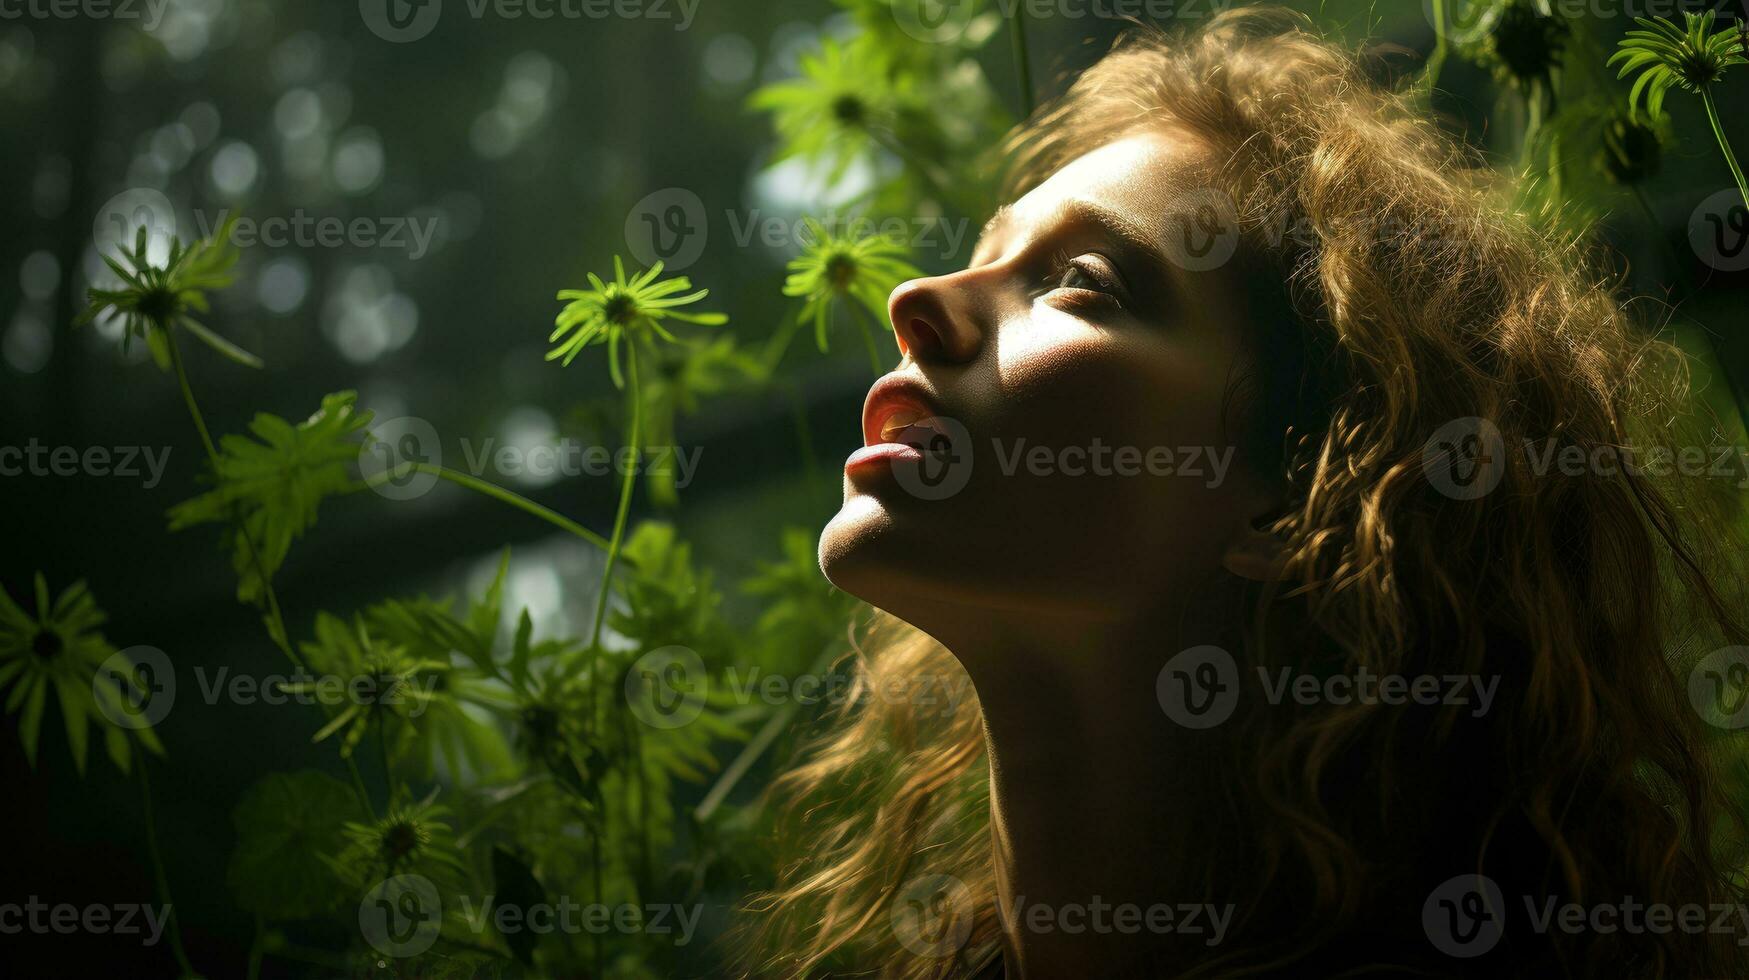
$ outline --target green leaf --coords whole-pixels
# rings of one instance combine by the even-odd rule
[[[307,918],[335,908],[343,898],[343,884],[323,857],[344,845],[343,825],[361,818],[356,795],[345,783],[319,771],[307,769],[288,773],[272,773],[256,781],[244,794],[231,814],[238,839],[226,872],[226,880],[240,907],[269,920]]]

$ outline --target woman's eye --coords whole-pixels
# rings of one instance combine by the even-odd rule
[[[1059,275],[1056,285],[1061,288],[1086,289],[1096,291],[1103,291],[1104,285],[1086,270],[1078,265],[1072,263],[1065,266]]]
[[[1123,298],[1123,288],[1116,274],[1102,257],[1090,254],[1075,257],[1059,259],[1058,264],[1049,281],[1050,288],[1104,293],[1115,299]]]

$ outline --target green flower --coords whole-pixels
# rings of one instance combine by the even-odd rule
[[[1623,113],[1612,117],[1603,129],[1600,167],[1615,184],[1631,185],[1655,176],[1661,170],[1662,138],[1656,129],[1633,119]]]
[[[321,500],[355,488],[346,464],[357,458],[360,444],[351,438],[368,426],[372,413],[355,409],[355,393],[348,391],[325,395],[320,411],[295,426],[278,416],[258,413],[248,426],[255,439],[232,433],[220,440],[215,489],[175,506],[169,513],[171,531],[211,522],[232,524],[241,519],[245,534],[230,533],[233,540],[233,565],[239,577],[238,596],[245,603],[259,598],[285,558],[293,541],[314,523]]]
[[[96,724],[103,730],[107,753],[120,770],[128,772],[131,760],[130,733],[138,737],[142,746],[160,756],[164,750],[149,728],[125,729],[109,720],[117,712],[127,713],[123,692],[113,683],[98,683],[97,671],[116,651],[97,629],[107,620],[82,581],[69,586],[53,603],[44,576],[39,572],[35,578],[36,616],[29,615],[0,589],[0,687],[13,684],[4,706],[8,714],[22,708],[19,737],[27,759],[34,768],[44,709],[50,688],[57,697],[77,771],[84,773],[88,740],[87,722]],[[117,675],[129,689],[125,697],[132,700],[146,696],[131,674]],[[101,709],[96,699],[106,700]]]
[[[651,333],[671,342],[678,342],[659,322],[668,318],[703,325],[721,325],[728,321],[722,313],[694,313],[678,310],[708,296],[708,289],[689,293],[690,280],[683,276],[657,281],[663,267],[662,261],[628,280],[620,256],[614,256],[615,279],[606,283],[592,272],[587,275],[592,288],[560,290],[556,298],[569,301],[558,316],[548,342],[564,341],[547,353],[546,360],[562,359],[566,367],[586,345],[608,343],[611,374],[616,387],[624,387],[619,358],[619,346],[623,338],[629,343],[651,343]]]
[[[1528,88],[1537,83],[1547,84],[1553,70],[1559,67],[1571,30],[1566,20],[1550,11],[1547,0],[1505,0],[1481,15],[1491,23],[1491,28],[1475,40],[1459,46],[1461,51],[1478,65],[1489,68],[1497,79],[1514,87]]]
[[[419,802],[398,802],[390,806],[386,815],[368,822],[345,822],[342,833],[348,844],[330,863],[345,879],[359,884],[373,883],[387,877],[407,873],[446,877],[464,871],[447,817],[448,809],[433,802],[434,792]]]
[[[1749,62],[1749,32],[1727,28],[1715,34],[1710,31],[1717,12],[1709,10],[1702,15],[1686,14],[1686,28],[1680,28],[1670,21],[1635,18],[1642,30],[1629,31],[1607,64],[1622,63],[1618,78],[1635,71],[1642,72],[1629,93],[1630,118],[1636,118],[1641,95],[1645,95],[1650,118],[1658,119],[1665,95],[1674,86],[1700,95],[1717,142],[1745,202],[1749,207],[1749,181],[1737,160],[1721,124],[1711,86],[1721,78],[1728,67]]]
[[[887,59],[872,35],[861,35],[846,44],[829,37],[822,40],[818,54],[804,56],[800,63],[801,77],[764,86],[749,98],[751,108],[771,113],[782,146],[772,162],[796,156],[812,161],[830,160],[828,179],[835,183],[854,160],[866,153],[877,143],[877,134],[891,129],[900,111],[914,101],[903,77],[895,81]]]
[[[502,590],[508,568],[509,551],[504,552],[495,579],[482,599],[469,603],[462,616],[452,610],[453,602],[427,599],[393,600],[377,604],[365,612],[366,625],[376,639],[406,650],[413,660],[452,664],[449,670],[433,670],[419,681],[428,685],[422,713],[408,725],[401,726],[408,756],[423,763],[428,777],[441,760],[452,779],[462,779],[467,773],[490,779],[513,768],[508,744],[494,722],[493,714],[514,706],[494,654],[500,624]]]
[[[123,316],[124,325],[123,348],[125,352],[134,337],[143,337],[161,370],[171,369],[169,331],[178,325],[223,355],[245,366],[260,368],[263,361],[206,328],[191,315],[209,311],[206,292],[229,286],[235,279],[231,271],[239,255],[229,239],[237,218],[233,216],[210,237],[184,248],[179,240],[172,238],[169,257],[163,266],[154,266],[147,257],[148,234],[144,225],[137,230],[133,250],[121,250],[127,266],[106,255],[102,259],[122,281],[121,289],[90,289],[88,307],[74,325]]]
[[[894,287],[923,273],[908,261],[908,252],[902,245],[878,235],[836,234],[811,217],[805,223],[807,234],[804,252],[788,264],[788,275],[783,291],[786,296],[805,298],[798,319],[813,322],[817,346],[823,353],[828,348],[827,334],[834,306],[843,299],[859,305],[883,331],[887,328],[887,300]],[[874,350],[866,321],[861,326],[878,374],[881,363]]]
[[[317,616],[315,641],[301,645],[311,668],[319,674],[341,678],[345,686],[343,695],[325,688],[319,680],[281,685],[287,693],[308,693],[327,697],[330,703],[342,706],[312,739],[318,742],[341,732],[341,757],[348,757],[373,725],[385,725],[391,720],[410,722],[424,714],[436,696],[437,679],[452,669],[446,661],[414,658],[398,646],[373,640],[362,618],[350,626],[325,611]],[[402,736],[398,726],[393,738]]]
[[[1673,21],[1635,18],[1642,29],[1629,31],[1607,63],[1613,65],[1621,61],[1620,78],[1636,71],[1643,71],[1629,94],[1630,111],[1637,113],[1641,95],[1645,95],[1649,115],[1655,118],[1659,115],[1665,95],[1673,86],[1704,95],[1713,83],[1719,81],[1728,67],[1746,63],[1744,34],[1728,28],[1715,34],[1710,31],[1717,12],[1709,10],[1702,14],[1685,13],[1686,27],[1678,27]]]

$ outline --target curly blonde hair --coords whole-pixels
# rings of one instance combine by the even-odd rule
[[[1411,964],[1449,974],[1470,964],[1437,957],[1421,935],[1421,898],[1455,873],[1484,872],[1515,894],[1572,902],[1737,903],[1741,817],[1723,787],[1724,753],[1684,690],[1691,659],[1745,635],[1727,599],[1743,595],[1731,559],[1733,506],[1701,481],[1661,480],[1631,468],[1570,479],[1537,473],[1523,453],[1501,453],[1493,492],[1460,501],[1429,480],[1429,437],[1455,420],[1484,419],[1507,448],[1534,442],[1603,452],[1638,445],[1708,445],[1719,425],[1692,394],[1682,352],[1644,327],[1593,246],[1512,212],[1501,179],[1434,124],[1418,98],[1373,83],[1356,57],[1280,9],[1228,10],[1183,37],[1135,31],[1009,138],[1009,200],[1092,148],[1150,126],[1191,134],[1210,148],[1258,281],[1281,286],[1254,298],[1255,363],[1239,389],[1255,466],[1280,483],[1287,504],[1272,525],[1289,555],[1286,581],[1246,596],[1244,661],[1318,671],[1499,676],[1501,693],[1489,718],[1372,703],[1284,707],[1238,718],[1254,769],[1208,803],[1232,837],[1196,844],[1209,883],[1243,909],[1221,949],[1186,975],[1235,976]],[[773,789],[791,856],[774,889],[750,902],[745,967],[753,975],[959,976],[973,969],[968,956],[928,958],[906,952],[890,923],[895,896],[907,880],[925,871],[957,877],[971,898],[966,950],[988,949],[998,935],[982,725],[975,699],[925,718],[888,698],[851,699],[851,705]],[[1497,975],[1545,971],[1574,976],[1749,976],[1749,962],[1733,935],[1590,933],[1523,937],[1508,933],[1500,948],[1475,963]],[[879,614],[853,656],[865,688],[960,672],[950,653],[907,625]]]

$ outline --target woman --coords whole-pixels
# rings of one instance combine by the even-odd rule
[[[1292,15],[1254,10],[1224,13],[1187,38],[1130,37],[1012,137],[1012,202],[989,223],[966,270],[899,286],[889,308],[905,359],[870,391],[863,419],[867,445],[846,463],[844,503],[819,544],[826,576],[883,612],[857,655],[865,697],[778,787],[791,801],[780,885],[755,904],[752,975],[867,972],[895,976],[1749,976],[1733,861],[1741,823],[1722,790],[1723,755],[1688,688],[1692,660],[1724,678],[1745,635],[1730,610],[1720,479],[1666,474],[1626,450],[1697,445],[1681,356],[1633,320],[1575,243],[1556,240],[1510,214],[1450,139]],[[892,693],[952,690],[966,676],[976,694],[953,703]]]

